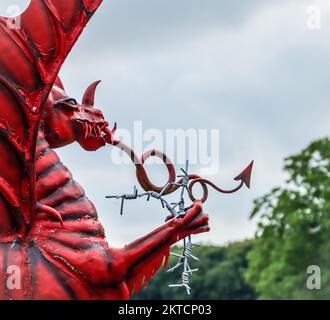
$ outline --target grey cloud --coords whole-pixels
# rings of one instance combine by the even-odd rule
[[[193,39],[198,34],[210,28],[238,28],[243,25],[247,20],[265,7],[276,3],[277,6],[286,1],[280,0],[273,0],[269,1],[257,0],[244,1],[240,0],[181,0],[175,1],[159,0],[155,1],[151,0],[111,0],[113,1],[104,2],[101,9],[95,16],[90,28],[97,27],[93,33],[93,39],[95,43],[99,43],[104,46],[108,46],[117,51],[122,49],[127,50],[147,49],[152,50],[154,46],[158,47],[169,42],[173,44],[179,45],[183,37],[187,39]]]

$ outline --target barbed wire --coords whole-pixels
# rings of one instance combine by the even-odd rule
[[[191,236],[188,236],[188,238],[183,239],[183,250],[181,255],[176,254],[171,252],[171,255],[179,258],[179,259],[176,265],[166,272],[173,272],[177,269],[183,265],[183,270],[181,278],[181,283],[177,284],[170,284],[169,287],[184,287],[186,290],[188,295],[190,295],[191,288],[190,285],[190,278],[191,274],[198,271],[198,269],[191,269],[189,262],[190,258],[196,261],[200,261],[196,256],[192,255],[192,251],[193,245],[191,240]],[[179,202],[173,203],[174,207],[179,207],[178,216],[184,216],[187,212],[185,205],[185,200],[184,196],[186,191],[188,191],[189,177],[189,172],[188,174],[189,167],[189,163],[187,160],[186,164],[186,168],[181,170],[183,173],[183,175],[177,177],[182,178],[182,183],[180,184],[181,192],[181,197]]]
[[[167,183],[160,193],[151,191],[140,193],[139,192],[136,186],[134,186],[134,190],[132,194],[124,194],[117,196],[106,196],[107,199],[121,199],[121,203],[120,214],[123,215],[124,211],[124,205],[125,201],[135,200],[146,197],[148,202],[152,198],[160,201],[163,208],[166,208],[170,212],[173,217],[183,217],[187,212],[185,204],[185,193],[189,191],[188,187],[190,180],[188,170],[189,172],[189,161],[186,161],[185,169],[181,168],[183,174],[178,176],[178,178],[182,178],[180,183]],[[175,253],[171,253],[172,256],[180,258],[175,266],[168,270],[168,272],[173,272],[183,265],[183,269],[181,279],[182,282],[177,284],[170,284],[169,287],[184,287],[189,296],[191,291],[190,282],[190,278],[191,274],[198,271],[198,269],[191,269],[189,262],[191,260],[200,261],[197,257],[192,254],[193,245],[192,243],[191,236],[189,236],[183,240],[183,250],[181,255]],[[165,200],[163,195],[168,188],[175,185],[181,188],[181,192],[179,201],[170,204],[167,200]]]
[[[125,201],[130,200],[136,200],[140,198],[146,197],[148,202],[152,198],[153,198],[160,201],[162,205],[162,207],[168,209],[168,210],[174,218],[175,215],[176,217],[176,212],[174,208],[165,200],[163,196],[163,192],[168,188],[170,184],[167,184],[161,193],[159,193],[152,191],[140,193],[139,192],[136,186],[134,186],[134,190],[132,194],[125,194],[118,196],[106,196],[107,199],[121,199],[121,203],[120,214],[123,215],[124,211],[124,205]]]

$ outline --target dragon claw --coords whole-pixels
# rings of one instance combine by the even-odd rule
[[[37,203],[36,207],[37,211],[37,212],[44,213],[48,215],[49,215],[54,218],[59,222],[60,222],[61,226],[64,227],[64,222],[60,213],[51,207]]]

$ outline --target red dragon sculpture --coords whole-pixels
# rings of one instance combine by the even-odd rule
[[[95,151],[108,143],[119,147],[128,152],[137,167],[137,177],[144,190],[158,192],[163,189],[152,185],[143,167],[143,162],[150,156],[160,156],[168,166],[170,184],[176,178],[173,166],[167,157],[155,151],[149,152],[140,159],[126,146],[117,141],[101,111],[94,107],[94,94],[98,81],[86,90],[81,104],[66,94],[58,75],[59,70],[82,31],[102,1],[96,0],[32,0],[30,6],[21,16],[20,28],[11,28],[9,19],[0,17],[0,241],[0,299],[128,299],[133,291],[138,292],[142,283],[146,285],[162,264],[166,267],[170,245],[190,235],[209,231],[208,216],[202,211],[202,204],[207,198],[207,183],[224,192],[210,182],[195,175],[190,176],[189,194],[194,203],[184,216],[169,218],[165,224],[149,234],[120,249],[110,248],[106,242],[103,228],[98,219],[95,207],[53,150],[77,141],[85,150]],[[14,265],[20,272],[20,285],[13,288],[8,287],[9,269]],[[235,179],[249,186],[252,164]],[[195,183],[201,184],[204,190],[203,200],[196,200],[192,194],[192,188]],[[165,190],[166,195],[178,189],[175,184]]]

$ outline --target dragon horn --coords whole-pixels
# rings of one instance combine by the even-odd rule
[[[82,100],[82,104],[86,106],[94,106],[94,101],[96,88],[101,81],[100,80],[93,83],[87,88],[85,92]]]

